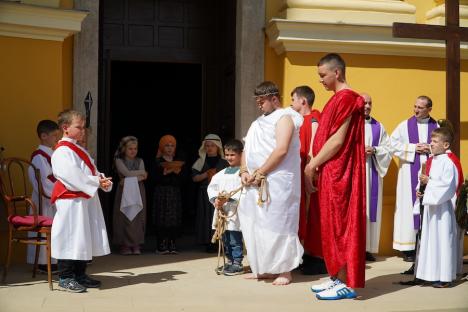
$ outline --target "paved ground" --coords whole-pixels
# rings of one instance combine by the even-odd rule
[[[398,273],[408,268],[408,264],[396,257],[380,258],[378,262],[368,264],[366,274],[367,281],[366,288],[359,291],[360,299],[326,302],[317,300],[309,290],[309,286],[325,276],[302,276],[297,271],[294,275],[295,282],[288,286],[273,286],[270,281],[254,281],[246,280],[239,276],[232,277],[218,276],[214,273],[216,258],[208,254],[192,251],[174,255],[156,255],[148,252],[140,256],[128,256],[112,255],[96,259],[87,271],[103,281],[103,286],[100,290],[92,289],[82,294],[73,294],[57,290],[49,291],[44,274],[33,280],[30,275],[29,267],[25,265],[14,265],[9,273],[8,285],[0,285],[0,312],[27,311],[105,312],[134,311],[231,311],[235,312],[254,311],[345,311],[448,311],[453,312],[468,311],[468,281],[449,289],[435,289],[431,287],[410,287],[398,285],[398,281],[409,278]]]

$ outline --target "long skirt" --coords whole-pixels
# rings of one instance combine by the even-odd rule
[[[131,222],[120,210],[120,206],[123,189],[123,185],[119,185],[118,189],[117,189],[114,203],[113,224],[113,243],[122,246],[136,246],[144,243],[146,223],[146,197],[145,188],[143,182],[139,182],[140,192],[143,204],[143,208],[135,217]]]
[[[157,227],[158,239],[176,239],[180,234],[180,230],[182,223],[182,204],[180,187],[176,186],[156,186],[154,194],[154,207],[155,223]]]

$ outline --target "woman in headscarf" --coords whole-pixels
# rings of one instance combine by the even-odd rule
[[[212,205],[209,200],[207,192],[207,187],[213,175],[220,171],[228,166],[227,162],[224,158],[223,147],[220,137],[214,134],[208,134],[204,139],[199,150],[199,157],[192,167],[192,180],[198,184],[198,193],[196,215],[196,225],[197,239],[200,244],[204,244],[207,252],[215,251],[215,246],[211,243],[212,231],[211,227],[214,210]]]
[[[181,173],[184,162],[175,160],[176,144],[176,139],[171,135],[166,135],[160,138],[154,173],[155,179],[154,204],[155,220],[157,228],[158,247],[157,252],[161,254],[178,253],[175,240],[179,236],[182,223],[182,210],[181,185],[183,181]]]

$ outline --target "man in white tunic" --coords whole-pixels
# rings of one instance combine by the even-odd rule
[[[418,197],[423,196],[423,203],[424,207],[420,247],[416,272],[416,278],[426,281],[433,282],[433,287],[440,288],[449,287],[452,281],[456,279],[458,263],[458,228],[456,223],[454,203],[458,186],[463,179],[460,165],[456,156],[448,151],[453,138],[451,131],[446,128],[439,128],[432,132],[431,148],[433,155],[427,162],[426,174],[421,174],[419,183],[426,184],[424,195],[418,192]]]
[[[57,123],[51,120],[41,120],[37,126],[37,134],[41,143],[31,156],[31,163],[39,170],[42,187],[44,193],[41,197],[39,190],[37,180],[32,166],[28,170],[28,176],[32,186],[32,199],[37,208],[42,207],[41,215],[47,216],[53,218],[55,214],[55,205],[51,204],[50,199],[53,187],[55,182],[55,178],[52,173],[51,158],[55,144],[56,146],[59,136],[59,129]],[[35,258],[36,248],[39,248],[38,267],[40,272],[47,272],[47,256],[45,246],[40,246],[28,245],[27,254],[27,263],[34,264]],[[56,259],[51,259],[52,267],[52,271],[57,271]],[[30,232],[31,237],[38,234]]]
[[[430,151],[429,143],[431,131],[438,127],[436,121],[429,116],[432,109],[432,102],[430,98],[426,96],[419,96],[414,105],[414,116],[407,120],[401,122],[393,132],[390,138],[393,153],[399,160],[399,168],[396,197],[396,206],[394,220],[393,248],[404,253],[404,261],[414,262],[416,235],[420,225],[420,219],[419,215],[413,215],[413,206],[416,200],[416,187],[418,183],[418,174],[422,163],[425,162]]]
[[[384,127],[382,124],[370,116],[372,108],[372,99],[368,94],[364,93],[360,95],[364,98],[365,104],[364,108],[365,118],[365,142],[366,164],[366,196],[367,201],[366,205],[367,209],[366,234],[366,260],[371,261],[376,261],[372,253],[377,253],[379,249],[380,232],[381,226],[383,178],[386,174],[392,158],[389,143],[389,139]]]
[[[240,172],[243,184],[247,185],[245,196],[241,197],[239,208],[239,217],[247,251],[247,255],[252,272],[247,278],[259,279],[264,278],[275,278],[273,285],[288,285],[292,279],[290,272],[300,264],[304,252],[298,237],[299,207],[301,194],[300,183],[299,129],[303,120],[302,116],[289,107],[284,109],[281,106],[278,87],[274,83],[266,81],[260,84],[255,90],[256,101],[263,114],[252,123],[245,139],[245,148]]]
[[[106,229],[97,190],[100,188],[106,191],[110,191],[112,187],[110,179],[98,172],[90,155],[80,146],[76,144],[84,134],[85,124],[84,117],[80,112],[70,110],[62,112],[59,116],[59,126],[63,131],[63,138],[58,144],[52,158],[52,168],[56,181],[52,194],[51,202],[56,204],[57,211],[52,226],[52,257],[58,259],[59,275],[59,287],[71,292],[84,292],[88,288],[95,288],[100,287],[100,282],[91,278],[85,273],[87,260],[91,260],[93,256],[102,256],[110,253]]]

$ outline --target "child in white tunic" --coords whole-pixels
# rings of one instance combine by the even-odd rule
[[[51,120],[41,120],[37,126],[37,134],[41,143],[31,156],[31,163],[39,170],[42,187],[45,196],[40,196],[38,185],[33,167],[28,168],[28,176],[32,186],[32,199],[37,208],[41,203],[42,210],[39,214],[53,218],[55,214],[55,206],[51,204],[50,199],[53,187],[55,182],[55,178],[52,173],[51,160],[53,149],[57,143],[60,134],[57,123]],[[35,258],[36,248],[39,248],[38,268],[40,272],[47,272],[47,262],[45,246],[40,246],[28,245],[27,254],[27,263],[34,264]],[[52,267],[52,272],[57,271],[57,263],[55,259],[51,259]],[[30,236],[36,236],[36,233],[31,232]]]
[[[224,147],[224,154],[229,166],[221,171],[214,175],[207,189],[209,199],[215,208],[212,225],[215,230],[217,225],[218,211],[223,210],[225,215],[229,217],[227,220],[226,229],[222,237],[223,241],[225,254],[228,260],[223,269],[224,275],[229,276],[237,275],[243,273],[243,239],[239,220],[236,212],[238,207],[239,199],[242,193],[238,192],[226,201],[218,198],[219,193],[224,191],[229,192],[233,191],[240,187],[241,183],[241,179],[239,173],[243,148],[243,144],[238,140],[230,140]]]
[[[456,279],[457,267],[457,226],[454,211],[454,207],[459,173],[455,164],[452,153],[447,152],[453,139],[453,135],[448,128],[438,128],[432,132],[430,144],[433,156],[427,161],[427,175],[420,175],[420,184],[427,184],[424,194],[417,192],[419,199],[422,195],[424,208],[420,248],[416,272],[416,278],[426,281],[433,282],[433,287],[440,288],[450,287],[452,281]]]
[[[77,111],[68,110],[59,114],[58,124],[63,133],[63,138],[59,142],[52,158],[52,170],[57,181],[54,186],[51,202],[56,204],[57,211],[53,222],[51,235],[52,243],[52,256],[58,260],[59,276],[59,287],[72,292],[84,292],[89,287],[100,287],[100,282],[89,277],[86,273],[86,264],[92,257],[105,255],[110,253],[109,245],[102,210],[97,192],[99,188],[109,192],[112,187],[112,182],[97,170],[92,159],[86,150],[76,144],[84,136],[85,120],[83,114]]]

